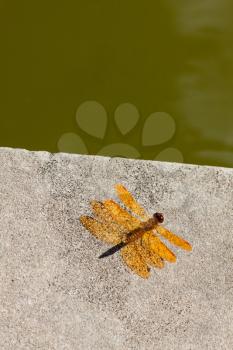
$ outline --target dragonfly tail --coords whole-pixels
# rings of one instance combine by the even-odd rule
[[[105,252],[99,256],[99,258],[103,258],[111,255],[118,251],[127,244],[125,242],[121,242],[111,248],[109,249]]]

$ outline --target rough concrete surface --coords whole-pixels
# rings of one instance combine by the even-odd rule
[[[233,169],[209,167],[116,158],[63,154],[51,154],[47,152],[32,152],[16,149],[0,148],[0,349],[82,350],[95,349],[169,349],[233,349]],[[130,272],[117,253],[105,259],[97,259],[109,246],[95,239],[79,222],[79,215],[90,213],[89,200],[94,199],[116,198],[113,185],[118,182],[123,183],[149,212],[162,211],[165,216],[165,226],[187,239],[193,246],[192,253],[173,248],[177,255],[177,263],[167,264],[163,270],[153,269],[151,276],[147,281]]]

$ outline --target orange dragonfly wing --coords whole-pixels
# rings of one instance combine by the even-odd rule
[[[109,212],[101,201],[93,200],[90,202],[92,209],[93,212],[100,221],[111,222],[113,221],[110,212]]]
[[[135,229],[140,226],[141,222],[140,220],[133,216],[128,212],[124,209],[117,203],[114,200],[108,199],[104,201],[103,200],[103,204],[106,209],[111,216],[114,221],[118,224],[122,226],[127,230],[130,231]]]
[[[185,250],[189,250],[188,251],[192,250],[192,246],[187,241],[180,237],[176,235],[162,226],[160,225],[159,224],[156,228],[156,230],[159,234],[165,238],[173,244],[180,247]]]
[[[151,266],[159,268],[163,268],[164,266],[164,262],[163,258],[161,258],[157,252],[153,251],[147,243],[148,241],[147,237],[143,237],[145,238],[141,238],[141,243],[140,252],[143,256],[147,263]],[[146,240],[146,244],[145,242]]]
[[[148,251],[150,251],[152,255],[155,254],[159,256],[161,258],[170,262],[174,262],[176,261],[176,257],[174,253],[156,236],[153,233],[153,231],[147,231],[143,234],[142,239],[142,244],[146,247]]]
[[[135,199],[131,193],[121,184],[116,184],[115,187],[116,192],[120,200],[134,213],[140,217],[144,220],[148,219],[149,217],[147,213],[145,211],[139,204]]]
[[[140,254],[139,250],[139,246],[140,246],[138,241],[136,241],[126,245],[126,246],[121,249],[120,253],[125,264],[134,272],[138,275],[143,278],[148,278],[150,274],[150,270],[147,265],[147,263],[144,256]]]
[[[123,230],[117,225],[113,223],[111,223],[101,222],[89,216],[81,216],[79,219],[80,221],[86,229],[92,233],[96,238],[100,239],[105,242],[111,244],[117,244],[121,242],[123,237]]]

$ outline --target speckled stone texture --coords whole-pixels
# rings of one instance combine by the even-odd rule
[[[36,152],[1,147],[0,152],[0,344],[0,350],[78,350],[107,349],[185,350],[192,349],[209,350],[233,349],[233,170],[229,169],[116,158]],[[96,239],[79,224],[79,215],[90,213],[89,200],[94,199],[116,198],[113,187],[116,182],[122,182],[149,212],[162,211],[165,216],[165,226],[187,239],[193,246],[193,251],[189,252],[173,249],[177,254],[177,263],[167,264],[163,270],[153,269],[150,279],[144,280],[129,271],[123,263],[118,253],[104,259],[97,259],[109,246]]]

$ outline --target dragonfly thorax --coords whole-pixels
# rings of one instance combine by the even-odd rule
[[[162,222],[163,216],[163,215],[159,213],[155,213],[153,216],[146,221],[141,223],[140,226],[135,229],[127,234],[125,239],[125,243],[133,242],[142,237],[142,235],[146,232],[154,229],[158,224]]]

